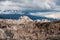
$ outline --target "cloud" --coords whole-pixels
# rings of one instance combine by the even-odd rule
[[[0,2],[2,1],[6,1],[4,0],[0,0]]]
[[[19,9],[23,11],[29,10],[30,12],[31,10],[42,10],[43,11],[43,10],[54,10],[58,8],[56,6],[60,4],[60,2],[59,2],[60,0],[8,0],[8,1],[7,0],[0,0],[0,7],[1,9]],[[2,5],[3,5],[3,6]],[[1,7],[2,6],[2,7]],[[59,9],[59,8],[58,9]]]
[[[19,3],[17,3],[10,1],[3,1],[1,2],[0,3],[0,10],[10,10],[8,9],[13,10],[11,9],[18,10],[20,8],[19,5]]]
[[[29,10],[35,9],[35,10],[45,10],[45,9],[48,9],[49,10],[49,9],[54,9],[55,8],[55,3],[52,0],[9,0],[9,1],[3,1],[3,2],[0,2],[0,5],[4,5],[4,8],[5,6],[10,8],[11,6],[14,7],[14,5],[20,8],[20,9],[27,10],[29,9]],[[9,6],[10,5],[10,7]],[[11,5],[10,4],[11,4]]]
[[[38,12],[36,13],[30,13],[30,15],[39,16],[44,16],[49,18],[53,18],[60,19],[60,12]]]
[[[51,9],[55,8],[55,3],[51,0],[24,0],[26,1],[22,0],[21,3],[22,4],[24,4],[20,6],[22,6],[35,9],[36,7],[36,11],[38,9],[44,10],[43,9],[45,10],[46,9]]]
[[[46,17],[53,18],[60,19],[60,12],[55,12],[57,13],[51,13],[47,15],[44,16]]]
[[[59,18],[59,16],[60,14],[59,13],[55,13],[55,11],[59,11],[60,10],[60,6],[59,6],[60,5],[60,0],[8,0],[7,2],[6,0],[0,0],[0,10],[2,10],[2,11],[0,11],[0,13],[5,13],[4,11],[6,10],[17,10],[20,11],[19,13],[23,12],[24,14],[27,11],[30,13],[29,15],[35,15],[35,16],[45,16],[45,17]],[[7,14],[10,14],[11,12],[6,12]],[[49,11],[53,11],[53,12],[49,12]],[[32,12],[34,12],[32,13]],[[46,11],[47,11],[47,12]],[[54,13],[53,13],[54,12]],[[26,14],[27,14],[27,13]]]
[[[52,0],[57,4],[55,5],[60,6],[60,0]]]

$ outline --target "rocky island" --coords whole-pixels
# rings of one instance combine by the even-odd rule
[[[0,19],[0,40],[60,40],[60,20],[56,21],[52,21],[52,22],[48,20],[33,20],[26,16],[22,16],[18,19]]]

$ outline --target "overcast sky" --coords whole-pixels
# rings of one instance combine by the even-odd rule
[[[33,14],[39,14],[39,15],[35,15],[35,16],[46,16],[47,17],[59,18],[60,17],[59,15],[60,15],[60,13],[58,13],[58,11],[60,12],[60,0],[0,0],[0,10],[20,10],[21,12],[23,12],[23,13],[27,11],[28,12],[30,13],[30,15],[33,15]],[[54,13],[54,12],[57,12],[57,13]],[[58,14],[58,16],[55,15]],[[47,14],[46,13],[47,12]],[[26,14],[28,14],[26,13]],[[49,14],[47,15],[47,14]],[[40,14],[41,14],[41,15]],[[42,15],[43,14],[43,15]],[[56,16],[56,17],[55,17]]]

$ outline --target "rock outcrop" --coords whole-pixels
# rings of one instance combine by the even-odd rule
[[[60,40],[60,20],[58,21],[50,22],[52,21],[47,21],[43,22],[39,20],[36,21],[35,19],[35,21],[26,16],[24,16],[20,17],[20,18],[15,20],[9,19],[0,19],[0,40]]]

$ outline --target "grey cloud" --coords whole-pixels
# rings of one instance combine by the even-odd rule
[[[5,0],[0,0],[1,1],[7,1]]]
[[[59,6],[60,4],[60,0],[52,0],[56,3],[55,4]]]
[[[12,8],[16,6],[16,7],[19,7],[21,9],[19,10],[25,11],[29,10],[30,11],[34,10],[35,11],[40,10],[44,11],[48,10],[46,11],[50,10],[54,10],[58,3],[59,4],[59,2],[58,2],[59,0],[7,0],[11,2],[6,5],[5,3],[6,8],[7,7]],[[10,3],[12,6],[13,7],[8,6]],[[0,0],[2,1],[7,1],[5,0]],[[5,8],[4,6],[3,8]],[[3,2],[3,3],[4,3],[5,2]],[[14,6],[14,5],[15,5],[15,6]]]

